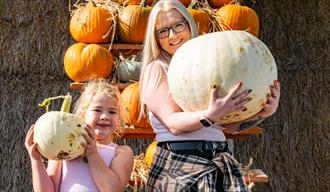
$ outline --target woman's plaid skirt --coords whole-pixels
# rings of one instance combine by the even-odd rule
[[[146,189],[147,192],[182,192],[191,191],[193,187],[198,187],[193,191],[210,192],[216,192],[216,176],[218,171],[223,172],[223,184],[224,192],[248,192],[247,186],[244,181],[243,175],[239,163],[227,152],[222,152],[215,155],[214,159],[210,160],[200,157],[184,154],[178,154],[162,148],[161,147],[157,147],[152,167],[150,171]]]

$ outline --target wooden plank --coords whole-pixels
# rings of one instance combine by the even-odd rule
[[[148,128],[140,128],[136,127],[138,128],[124,128],[123,131],[121,138],[127,139],[138,138],[154,139],[155,138],[155,134],[152,129]],[[257,135],[262,133],[263,132],[263,128],[258,127],[254,127],[254,128],[249,129],[236,134],[231,134],[225,133],[226,138],[235,139],[246,139],[250,136],[253,135]]]
[[[155,134],[151,128],[124,128],[122,133],[120,134],[121,136],[121,138],[128,139],[153,139],[155,138]]]
[[[268,176],[260,169],[250,169],[252,170],[248,170],[245,174],[245,180],[247,184],[248,182],[248,184],[253,182],[256,183],[267,183],[268,181]]]
[[[115,50],[141,50],[143,47],[143,45],[141,44],[112,44],[110,49]],[[98,44],[101,45],[103,47],[107,48],[108,50],[110,45],[111,44]]]
[[[85,83],[73,82],[74,83],[70,83],[69,88],[72,90],[77,90],[81,91],[83,86],[85,85]],[[118,83],[118,89],[121,91],[125,89],[128,85],[132,84],[132,82],[127,82],[129,83]]]

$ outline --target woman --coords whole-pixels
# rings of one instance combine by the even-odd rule
[[[212,90],[208,107],[205,111],[183,112],[170,95],[167,80],[167,70],[172,56],[179,47],[188,40],[197,36],[197,30],[196,25],[184,6],[178,0],[162,0],[156,3],[149,17],[143,53],[143,63],[140,80],[141,109],[143,113],[145,106],[149,111],[149,117],[158,142],[157,152],[154,157],[147,184],[147,191],[247,191],[238,162],[230,154],[222,126],[214,124],[215,120],[232,112],[236,111],[245,110],[244,106],[249,100],[249,94],[252,90],[246,90],[237,96],[242,85],[242,81],[234,86],[225,97],[218,97],[216,87]],[[255,116],[250,120],[258,120],[259,115],[263,118],[272,114],[277,110],[278,97],[271,98],[273,103],[269,103],[263,112]],[[279,94],[279,84],[276,83],[271,95]],[[238,128],[239,124],[229,126],[233,129]]]

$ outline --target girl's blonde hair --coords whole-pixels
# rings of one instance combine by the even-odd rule
[[[119,91],[118,87],[111,84],[108,80],[102,79],[98,79],[87,82],[82,89],[81,95],[78,99],[74,108],[74,113],[82,117],[84,117],[85,113],[91,102],[93,98],[96,94],[103,94],[111,98],[112,98],[116,99],[118,104],[119,110],[119,120],[118,125],[111,137],[112,137],[113,140],[116,133],[118,133],[119,129],[121,129],[120,122],[122,121],[124,113],[124,110],[122,106],[122,101],[121,94]]]
[[[143,103],[144,99],[144,90],[149,83],[153,83],[154,87],[156,88],[160,81],[162,73],[163,74],[167,75],[168,66],[170,62],[171,56],[165,51],[161,48],[155,35],[156,21],[159,13],[163,11],[167,11],[173,9],[180,13],[187,22],[191,33],[191,37],[193,38],[197,36],[198,32],[196,24],[184,5],[178,0],[159,0],[154,6],[149,16],[147,28],[145,38],[143,52],[142,65],[140,77],[140,109],[140,119],[145,111],[145,107]],[[149,82],[149,74],[145,74],[146,68],[150,63],[156,63],[151,67],[154,67],[157,74],[158,78],[156,82]]]

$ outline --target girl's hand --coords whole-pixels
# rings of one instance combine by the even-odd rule
[[[237,84],[229,91],[229,93],[223,97],[220,97],[217,95],[218,89],[217,87],[214,87],[211,92],[211,96],[208,109],[204,112],[205,117],[206,117],[214,122],[221,117],[233,112],[243,111],[247,109],[243,106],[251,100],[248,96],[251,91],[252,90],[247,90],[236,96],[238,92],[242,86],[242,82],[241,82]]]
[[[280,82],[277,80],[275,80],[274,83],[274,85],[271,85],[270,88],[271,94],[268,94],[267,97],[268,100],[267,103],[263,104],[264,108],[264,109],[257,114],[257,116],[266,117],[268,117],[275,113],[278,107],[280,96]]]
[[[85,147],[85,155],[87,156],[97,153],[96,140],[95,133],[93,129],[88,125],[85,127],[86,133],[82,133],[82,134],[85,139],[86,143],[81,144]]]
[[[32,125],[28,131],[25,139],[25,147],[27,150],[31,159],[36,160],[41,160],[42,158],[40,153],[37,149],[37,143],[34,143],[33,137],[34,135],[34,125]]]

